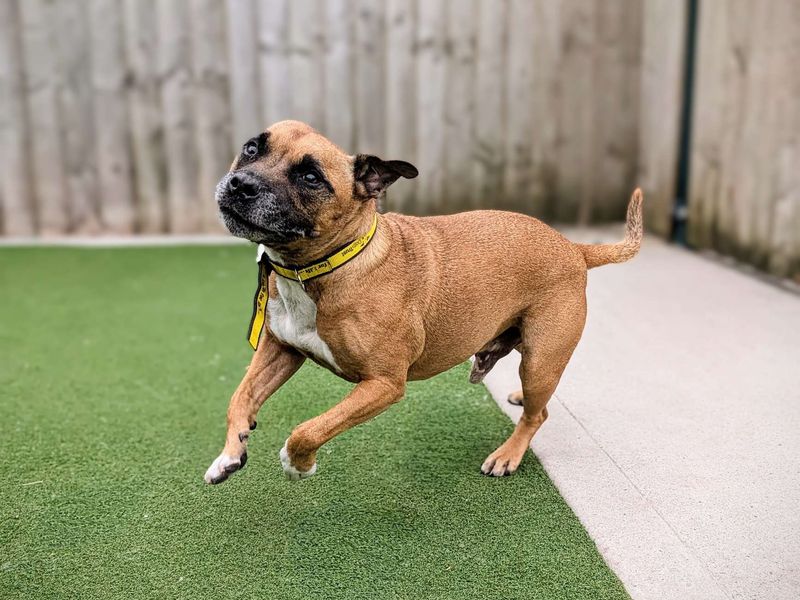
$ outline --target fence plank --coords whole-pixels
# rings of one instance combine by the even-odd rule
[[[771,77],[770,64],[775,45],[775,30],[770,18],[776,5],[752,1],[748,7],[747,24],[751,38],[747,69],[744,85],[743,106],[739,126],[741,138],[734,150],[736,169],[732,174],[740,212],[735,233],[736,244],[741,249],[745,249],[747,260],[763,266],[767,261],[768,239],[774,195],[775,156],[777,131],[780,125],[774,121],[774,98],[772,94],[764,94],[765,89],[778,89],[769,86]]]
[[[593,54],[594,92],[593,111],[594,147],[590,149],[593,156],[593,167],[587,180],[590,186],[589,203],[583,206],[579,221],[584,222],[618,220],[625,214],[627,203],[635,184],[638,148],[639,98],[639,80],[640,76],[642,4],[639,0],[621,0],[623,1],[597,3],[596,28],[596,44]]]
[[[293,0],[289,6],[290,75],[291,82],[293,118],[303,121],[319,130],[324,130],[323,72],[321,59],[322,23],[323,8],[318,0]]]
[[[353,110],[352,33],[354,14],[350,0],[328,0],[325,4],[325,48],[323,53],[324,83],[324,90],[322,95],[324,132],[331,140],[348,152],[353,152],[354,115]]]
[[[0,184],[2,188],[2,222],[3,232],[8,235],[32,235],[36,230],[34,197],[31,186],[30,164],[27,149],[29,133],[25,96],[25,85],[22,41],[20,31],[21,18],[19,12],[19,0],[0,0],[0,115],[4,118],[0,135]]]
[[[714,230],[717,219],[716,205],[722,183],[721,154],[720,145],[724,127],[723,110],[726,92],[723,88],[723,77],[727,61],[724,49],[728,35],[727,11],[723,3],[706,3],[700,14],[697,36],[698,49],[694,89],[694,101],[692,121],[694,125],[691,153],[691,172],[687,236],[690,244],[701,247],[712,246],[717,236]]]
[[[228,23],[229,64],[231,104],[236,109],[232,111],[233,128],[232,126],[233,146],[237,151],[247,140],[265,129],[267,125],[262,122],[260,102],[259,59],[256,27],[257,23],[256,7],[252,0],[227,0]]]
[[[508,4],[507,0],[501,0],[494,2],[479,2],[477,41],[478,52],[476,70],[475,142],[474,146],[475,178],[473,207],[490,204],[497,207],[504,206],[504,198],[500,195],[506,165],[505,148],[506,123],[505,110],[505,96],[507,20]]]
[[[591,215],[592,199],[592,184],[594,180],[595,114],[592,103],[586,103],[585,98],[594,96],[596,83],[593,57],[596,50],[596,24],[598,5],[580,0],[565,0],[562,4],[562,59],[560,65],[562,83],[560,91],[561,102],[559,118],[559,161],[557,193],[559,199],[554,208],[555,219],[564,222],[577,221],[584,225]]]
[[[474,0],[449,0],[447,4],[447,38],[446,45],[450,50],[446,55],[444,114],[442,119],[445,151],[442,159],[444,195],[450,213],[470,207],[474,181],[473,157],[474,137],[473,127],[475,104],[474,88],[476,61],[476,26],[477,6]]]
[[[67,210],[69,199],[66,191],[57,96],[57,52],[50,31],[50,24],[57,23],[54,5],[44,0],[28,0],[20,3],[22,22],[22,35],[25,57],[27,110],[30,126],[30,146],[31,166],[31,179],[36,199],[39,232],[46,235],[67,233],[69,228]]]
[[[384,4],[382,0],[357,0],[357,12],[355,32],[355,91],[356,135],[355,152],[383,155],[386,149],[386,100],[384,70],[385,19]]]
[[[436,212],[436,207],[441,206],[443,199],[445,144],[444,130],[441,125],[445,117],[445,85],[446,63],[444,53],[445,38],[442,34],[445,30],[446,6],[444,2],[432,2],[428,0],[418,0],[417,7],[418,22],[417,55],[417,156],[420,177],[417,189],[417,209],[423,213]]]
[[[135,165],[135,185],[137,192],[137,220],[141,233],[158,233],[167,231],[166,199],[167,187],[167,173],[163,119],[161,108],[161,84],[158,65],[159,47],[156,0],[124,0],[126,54],[130,72],[130,85],[128,89],[128,98],[133,160]]]
[[[58,102],[64,151],[64,160],[67,191],[70,199],[69,212],[72,233],[97,234],[105,229],[101,219],[95,150],[94,97],[92,70],[91,32],[88,1],[84,0],[56,3],[57,19],[52,34],[58,49]]]
[[[716,200],[719,225],[717,230],[719,247],[724,251],[739,257],[737,238],[739,234],[739,224],[744,212],[742,203],[746,201],[731,184],[735,179],[737,170],[742,167],[739,151],[742,140],[742,131],[740,124],[746,107],[742,101],[746,94],[748,61],[752,48],[750,13],[751,0],[744,0],[730,5],[725,16],[727,27],[727,34],[722,52],[726,59],[722,74],[723,102],[719,105],[723,118],[723,128],[720,138],[720,161],[723,186]]]
[[[198,199],[200,206],[201,226],[204,231],[220,232],[224,230],[218,216],[214,194],[217,182],[227,170],[231,160],[231,154],[226,144],[219,142],[231,138],[230,128],[231,114],[229,109],[227,48],[224,5],[217,0],[192,0],[193,49],[195,84],[196,138],[197,142],[199,174],[198,182],[199,190]]]
[[[537,35],[532,35],[531,26],[536,27],[536,5],[529,0],[511,0],[509,7],[508,56],[508,68],[506,100],[506,111],[509,123],[513,123],[513,127],[508,128],[505,142],[506,146],[505,150],[507,162],[503,187],[508,206],[525,212],[526,204],[530,203],[533,179],[533,141],[535,136],[532,107],[536,93],[534,69],[534,41]]]
[[[185,25],[189,7],[186,0],[159,0],[157,7],[159,27],[159,59],[162,84],[161,90],[164,124],[168,190],[167,199],[168,227],[171,232],[180,233],[196,232],[200,230],[199,211],[195,210],[197,194],[197,159],[194,135],[192,74],[191,69],[191,45],[190,32]]]
[[[671,0],[651,0],[643,4],[643,40],[640,85],[639,151],[638,182],[645,194],[645,222],[650,229],[663,236],[670,235],[677,167],[683,85],[684,48],[686,32],[686,12],[684,3],[676,3]]]
[[[532,139],[532,168],[529,197],[524,211],[549,220],[553,214],[553,203],[556,196],[556,189],[558,165],[558,120],[560,101],[560,88],[561,74],[559,68],[561,57],[561,12],[559,4],[548,0],[534,0],[533,5],[535,10],[530,35],[533,39],[533,89],[535,93],[530,106],[534,128]]]
[[[700,14],[700,34],[698,42],[701,53],[696,79],[695,146],[698,160],[692,164],[692,192],[690,202],[689,235],[690,242],[702,246],[714,246],[727,253],[737,253],[737,223],[740,219],[742,199],[731,185],[737,171],[741,166],[738,152],[741,142],[741,123],[744,107],[742,100],[746,93],[747,63],[751,48],[750,24],[745,5],[740,2],[729,6],[710,2]]]
[[[416,3],[405,0],[388,0],[386,16],[386,153],[388,159],[404,160],[416,165],[417,161],[416,144],[416,66],[415,58]],[[405,180],[390,188],[387,194],[387,205],[390,210],[401,212],[408,210],[415,204],[417,180]]]
[[[778,275],[792,277],[800,284],[800,167],[800,102],[800,74],[797,69],[796,57],[800,55],[800,4],[792,0],[779,0],[774,10],[775,44],[771,65],[772,78],[771,87],[775,103],[774,122],[779,125],[776,132],[775,167],[775,196],[771,218],[768,270]]]
[[[258,41],[258,52],[264,129],[276,121],[292,118],[291,91],[289,74],[288,39],[289,19],[288,8],[289,4],[288,0],[262,0],[258,5],[258,20],[259,24]],[[237,151],[240,143],[236,144]]]
[[[130,144],[125,89],[126,68],[122,38],[122,24],[119,0],[91,0],[89,13],[91,29],[93,100],[93,109],[95,117],[95,145],[102,220],[107,231],[119,234],[133,232],[136,228],[133,190],[132,186]]]

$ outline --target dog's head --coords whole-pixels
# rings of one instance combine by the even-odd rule
[[[283,121],[273,125],[265,132],[247,141],[228,172],[217,185],[216,197],[224,223],[232,234],[298,256],[305,245],[326,246],[340,242],[350,224],[358,222],[360,216],[375,211],[375,202],[388,186],[400,177],[414,178],[418,173],[415,167],[403,161],[384,161],[372,155],[349,155],[309,126],[298,121]]]

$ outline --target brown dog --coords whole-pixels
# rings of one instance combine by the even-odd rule
[[[636,189],[628,207],[626,238],[618,244],[576,245],[535,218],[509,212],[481,211],[425,218],[394,214],[376,215],[376,199],[399,177],[414,178],[418,172],[411,164],[364,155],[350,156],[304,123],[284,120],[248,142],[216,189],[220,211],[231,234],[262,244],[272,264],[305,266],[322,260],[366,233],[377,217],[376,233],[363,251],[336,270],[302,283],[271,273],[265,328],[246,374],[229,403],[226,446],[204,475],[208,483],[219,483],[246,463],[246,442],[261,405],[309,358],[357,385],[342,401],[321,415],[295,427],[279,455],[288,477],[298,479],[315,474],[317,450],[334,436],[381,413],[403,397],[406,381],[430,378],[476,355],[471,380],[479,382],[498,359],[516,347],[522,354],[521,368],[523,415],[510,438],[486,458],[480,470],[487,475],[500,476],[515,472],[535,433],[548,416],[546,406],[583,331],[586,313],[586,268],[628,260],[638,252],[642,235],[642,193]]]

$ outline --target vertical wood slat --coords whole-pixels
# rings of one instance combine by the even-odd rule
[[[537,92],[534,86],[534,43],[537,35],[531,31],[531,26],[536,27],[536,4],[528,0],[510,0],[509,8],[506,109],[510,126],[505,137],[505,150],[507,166],[504,176],[503,192],[507,199],[507,205],[518,210],[524,210],[531,197],[533,178],[533,142],[535,135],[534,115],[531,109]]]
[[[595,95],[596,83],[593,56],[596,49],[596,13],[599,5],[581,0],[565,0],[561,3],[562,11],[562,59],[560,63],[561,74],[558,149],[558,177],[557,190],[558,202],[555,206],[554,217],[557,221],[587,223],[592,211],[592,185],[595,175],[594,161],[595,135],[593,105],[585,100]]]
[[[475,181],[472,207],[491,205],[499,208],[504,206],[504,199],[499,192],[502,188],[506,163],[505,152],[506,119],[505,114],[505,97],[507,20],[508,0],[499,0],[491,3],[478,2],[477,54],[475,84],[475,138],[473,156],[476,164],[474,174]]]
[[[92,59],[93,107],[95,118],[95,152],[98,176],[101,216],[106,230],[111,233],[121,234],[135,232],[136,226],[131,171],[130,139],[128,132],[128,118],[125,94],[126,70],[122,37],[122,23],[120,7],[117,0],[90,0],[90,19]]]
[[[164,123],[168,189],[167,194],[167,219],[169,231],[176,233],[191,233],[199,230],[201,221],[196,205],[198,196],[197,181],[197,154],[194,133],[193,98],[191,62],[191,41],[189,29],[186,25],[189,8],[187,0],[158,0],[157,9],[159,29],[159,70],[162,83],[161,90],[162,107]]]
[[[647,200],[644,206],[646,227],[663,236],[670,235],[676,178],[683,88],[685,51],[686,17],[685,3],[676,3],[671,0],[650,0],[643,5],[642,60],[639,79],[640,83],[639,94],[640,115],[638,121],[639,149],[640,153],[637,178]]]
[[[350,0],[328,0],[325,4],[325,45],[322,59],[324,72],[323,77],[324,87],[322,95],[324,131],[329,138],[347,152],[353,153],[354,114],[353,110],[352,31],[354,14]]]
[[[225,141],[230,139],[230,125],[231,116],[229,108],[225,10],[225,6],[217,0],[192,0],[191,11],[195,89],[196,139],[199,173],[198,181],[201,227],[203,231],[224,232],[223,227],[218,216],[214,194],[216,185],[222,173],[226,171],[231,161],[231,154]]]
[[[58,103],[63,141],[63,158],[67,188],[70,201],[69,212],[72,232],[79,234],[97,234],[104,230],[100,211],[95,149],[95,98],[92,68],[92,51],[89,3],[85,0],[78,0],[71,2],[60,2],[55,4],[58,17],[51,34],[55,40],[58,51]]]
[[[415,60],[416,44],[415,36],[416,26],[416,3],[405,0],[388,0],[386,13],[386,159],[403,160],[417,165],[416,76],[416,64]],[[415,205],[417,180],[401,180],[387,192],[387,209],[400,212],[413,209]]]
[[[36,200],[38,232],[44,235],[63,234],[69,231],[67,208],[69,203],[62,159],[61,135],[57,96],[57,50],[50,34],[50,25],[57,22],[54,5],[44,0],[26,0],[20,4],[23,46],[25,55],[27,112],[30,126],[28,143],[31,171],[28,183],[33,188]]]
[[[770,59],[774,51],[774,40],[771,19],[775,5],[751,1],[746,19],[750,38],[750,49],[741,110],[738,126],[741,132],[737,146],[732,152],[735,169],[732,175],[736,184],[735,194],[739,208],[734,232],[735,242],[738,247],[747,249],[748,259],[762,265],[766,263],[766,245],[771,216],[771,208],[774,197],[774,182],[775,138],[779,124],[774,121],[774,102],[771,94],[764,94],[764,89],[769,89]]]
[[[159,36],[156,6],[157,0],[124,0],[126,54],[130,73],[130,82],[128,97],[133,160],[135,165],[135,185],[137,193],[137,220],[140,232],[152,234],[167,232],[167,209],[166,205],[167,175],[165,140],[161,102],[161,80],[159,72]]]
[[[503,190],[508,208],[550,218],[550,201],[555,192],[557,169],[557,139],[560,109],[559,92],[561,49],[561,4],[540,0],[528,1],[512,0],[509,7],[506,94],[507,129],[505,153],[506,167]]]
[[[262,0],[258,5],[258,51],[263,123],[264,128],[278,121],[292,117],[291,96],[292,91],[289,76],[289,44],[288,40],[289,18],[289,0]],[[237,141],[237,150],[241,142]],[[238,108],[234,101],[233,107]]]
[[[445,85],[446,63],[444,54],[446,6],[443,2],[434,2],[419,0],[417,4],[417,103],[416,114],[417,128],[416,132],[418,169],[421,177],[417,185],[417,205],[422,212],[429,213],[442,204],[444,187],[445,136],[442,124],[445,119]]]
[[[727,23],[725,7],[720,3],[706,3],[699,15],[697,38],[697,53],[694,82],[693,125],[690,166],[691,174],[689,200],[689,214],[687,234],[689,243],[699,247],[710,247],[715,241],[714,225],[717,220],[716,202],[721,184],[721,160],[719,147],[723,129],[723,108],[725,100],[725,92],[721,83],[726,61],[725,53],[719,50],[725,45],[727,37]]]
[[[561,57],[561,13],[560,4],[544,0],[533,0],[534,12],[531,36],[533,40],[533,53],[532,60],[534,96],[530,108],[534,129],[532,137],[532,169],[529,194],[524,210],[545,219],[551,219],[553,214],[553,201],[556,195],[556,187],[558,172],[558,121],[560,102],[559,86],[561,79],[560,65]]]
[[[740,147],[741,167],[735,174],[737,191],[743,198],[744,211],[737,225],[737,240],[740,256],[749,262],[779,274],[800,276],[800,255],[788,253],[787,236],[798,223],[797,211],[800,207],[800,151],[800,107],[797,100],[800,83],[795,57],[800,39],[800,13],[795,4],[780,1],[767,5],[759,2],[753,7],[751,57],[748,65],[745,115],[741,123],[743,143]]]
[[[231,105],[236,108],[232,112],[232,146],[238,150],[247,140],[261,132],[266,127],[261,118],[258,52],[257,21],[256,7],[253,0],[227,0],[228,26],[230,97]]]
[[[620,219],[624,217],[627,203],[635,181],[638,151],[639,91],[641,44],[642,2],[636,0],[626,0],[618,2],[598,2],[594,25],[596,46],[593,51],[594,98],[590,104],[593,110],[592,125],[594,146],[590,148],[592,159],[591,176],[587,177],[590,187],[590,207],[582,207],[581,221],[585,223],[600,220]]]
[[[322,56],[322,24],[323,8],[319,0],[293,0],[289,5],[289,20],[290,76],[292,91],[292,101],[293,118],[303,121],[320,131],[324,129],[323,73]]]
[[[355,31],[355,75],[356,147],[358,152],[380,155],[386,154],[386,103],[384,62],[385,54],[385,6],[383,0],[354,0],[357,1]]]
[[[713,246],[729,253],[736,252],[736,230],[741,198],[731,184],[739,167],[738,149],[742,132],[739,126],[743,106],[741,100],[746,94],[746,78],[751,45],[749,24],[744,22],[744,6],[741,2],[728,8],[712,4],[707,5],[701,13],[699,46],[702,50],[696,78],[697,86],[695,124],[695,148],[703,157],[692,164],[692,186],[689,237],[691,243],[704,247]]]
[[[737,170],[741,167],[738,152],[741,142],[742,129],[739,125],[745,108],[741,100],[746,92],[748,59],[751,51],[752,33],[748,10],[754,0],[744,0],[730,5],[724,19],[727,28],[721,86],[724,92],[720,106],[722,117],[722,130],[719,136],[719,153],[723,187],[720,194],[715,200],[719,224],[717,232],[719,246],[724,252],[739,256],[736,238],[737,223],[740,219],[743,198],[732,184]]]
[[[777,32],[771,66],[772,80],[769,86],[774,86],[775,122],[779,124],[776,134],[774,191],[775,195],[771,219],[772,226],[768,243],[768,267],[771,272],[783,276],[790,276],[800,283],[800,102],[800,75],[797,70],[797,58],[800,54],[800,4],[791,0],[778,0],[773,17]]]
[[[1,217],[2,233],[9,235],[31,235],[36,232],[35,201],[31,186],[31,172],[28,151],[29,132],[27,109],[25,99],[25,83],[21,27],[21,17],[19,11],[20,0],[0,0],[0,117],[2,124],[0,131],[0,184],[2,191]]]
[[[469,0],[448,0],[447,5],[446,23],[447,37],[446,46],[450,51],[446,54],[444,113],[442,119],[445,152],[442,161],[443,196],[446,200],[449,213],[469,208],[474,183],[473,176],[473,159],[475,100],[472,92],[475,78],[477,1]]]

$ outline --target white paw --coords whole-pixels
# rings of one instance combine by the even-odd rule
[[[209,484],[215,484],[220,483],[226,480],[230,474],[244,467],[247,460],[247,455],[246,453],[239,457],[230,456],[222,453],[214,460],[204,475],[205,482]]]
[[[281,465],[288,480],[298,480],[310,477],[316,473],[317,467],[316,461],[309,470],[304,472],[298,470],[294,467],[291,464],[287,449],[287,443],[285,443],[279,453]]]

